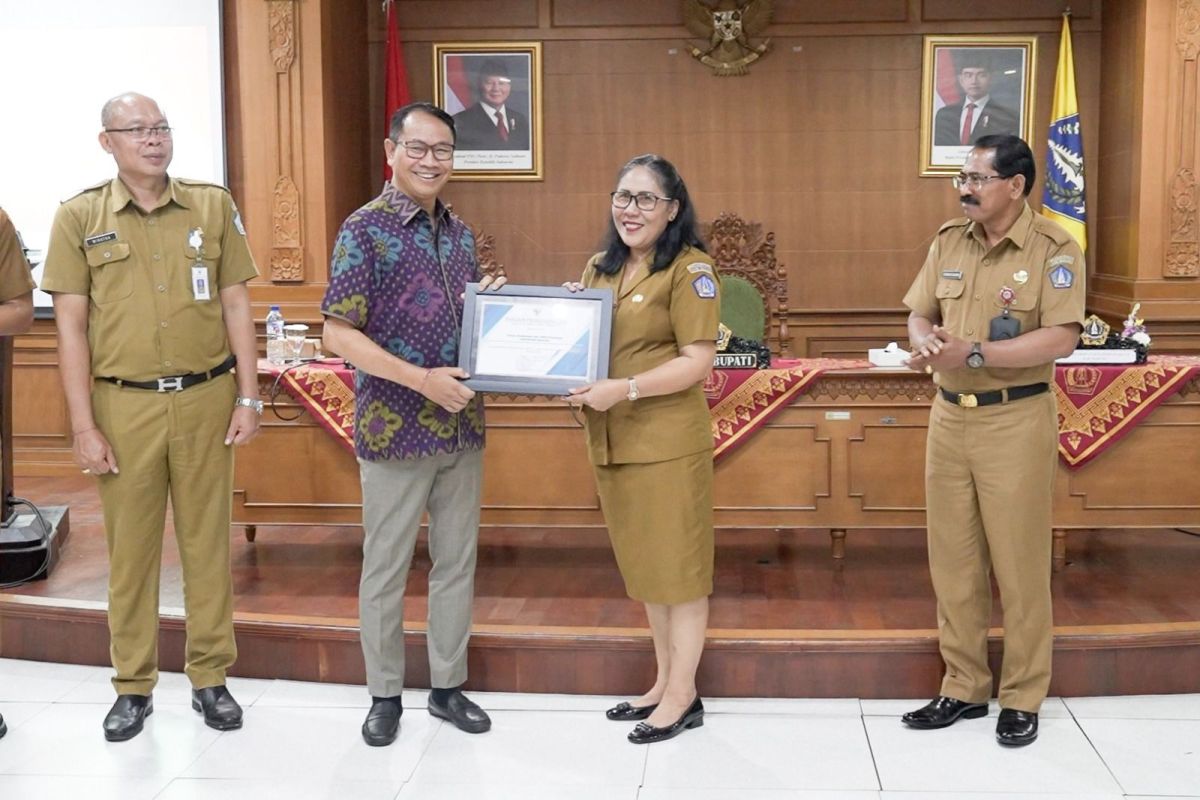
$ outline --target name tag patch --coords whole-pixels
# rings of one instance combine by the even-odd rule
[[[712,274],[712,267],[705,263],[694,263],[687,266],[687,270],[692,273],[703,273]]]
[[[960,270],[943,270],[941,273],[943,279],[961,280],[963,276],[963,272]]]
[[[693,279],[692,284],[694,290],[698,297],[705,299],[713,299],[716,295],[716,285],[713,279],[707,275],[702,274]]]
[[[108,232],[85,238],[84,243],[86,247],[92,247],[107,242],[117,240],[117,231],[110,231]]]
[[[1059,265],[1052,270],[1049,274],[1049,278],[1052,286],[1057,289],[1065,289],[1070,288],[1073,284],[1074,279],[1073,272],[1065,266]]]

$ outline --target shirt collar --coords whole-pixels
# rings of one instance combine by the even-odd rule
[[[111,204],[110,208],[112,213],[117,213],[135,200],[128,188],[120,178],[116,176],[111,183]],[[168,202],[172,202],[185,209],[190,207],[184,198],[176,181],[168,177],[168,184],[164,191],[159,197],[154,210],[160,208]]]
[[[398,212],[404,225],[408,225],[419,215],[424,213],[424,209],[417,203],[389,181],[385,185],[381,194],[380,199]],[[444,221],[450,212],[449,206],[442,202],[439,197],[435,202],[434,217],[440,222]]]
[[[1002,239],[1001,242],[1007,239],[1020,249],[1024,249],[1027,243],[1034,220],[1034,215],[1026,200],[1021,213]],[[987,250],[987,245],[983,238],[983,234],[977,223],[973,221],[965,228],[965,233],[980,242]]]

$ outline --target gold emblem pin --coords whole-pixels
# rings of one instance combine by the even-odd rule
[[[635,303],[639,303],[643,301],[644,298],[642,294],[636,294],[632,296],[631,301]]]
[[[1013,274],[1013,280],[1019,285],[1023,285],[1028,282],[1029,276],[1028,272],[1022,269]]]

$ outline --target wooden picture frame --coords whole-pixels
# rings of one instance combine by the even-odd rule
[[[454,42],[433,44],[435,103],[455,117],[456,139],[453,180],[543,180],[541,42]],[[496,101],[501,104],[502,112],[498,115]]]
[[[957,36],[926,35],[924,39],[922,77],[919,174],[923,176],[944,176],[958,173],[975,139],[987,134],[1010,133],[1030,142],[1034,127],[1036,48],[1037,36],[983,35]],[[968,108],[972,99],[983,101],[982,108]]]

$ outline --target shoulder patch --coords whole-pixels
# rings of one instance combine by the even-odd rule
[[[712,277],[706,274],[701,274],[692,279],[692,286],[697,296],[703,299],[713,299],[716,295],[716,285]]]
[[[713,267],[709,264],[702,262],[696,262],[688,265],[686,268],[689,273],[706,273],[712,276],[713,272]]]
[[[1072,287],[1074,280],[1074,276],[1072,271],[1065,266],[1060,264],[1050,271],[1048,275],[1052,286],[1056,289],[1066,289]]]

